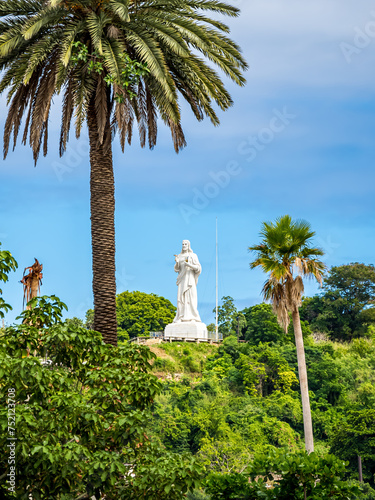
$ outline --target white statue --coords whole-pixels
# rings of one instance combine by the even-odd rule
[[[177,283],[178,287],[177,304],[177,311],[173,323],[186,322],[201,322],[197,307],[197,286],[198,278],[201,272],[201,267],[197,255],[193,253],[188,240],[183,240],[182,245],[182,250],[180,254],[175,256],[175,264],[174,268],[175,272],[178,272]]]

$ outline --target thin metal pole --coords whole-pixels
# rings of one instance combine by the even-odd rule
[[[216,219],[216,319],[215,326],[216,342],[218,342],[218,233],[217,216]]]
[[[362,467],[362,463],[361,456],[358,456],[358,462],[359,478],[359,482],[363,483]]]

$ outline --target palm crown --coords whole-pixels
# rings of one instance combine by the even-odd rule
[[[24,114],[23,144],[29,141],[36,164],[41,149],[47,154],[49,116],[53,97],[62,92],[62,119],[60,139],[60,156],[65,151],[73,118],[77,138],[87,122],[90,147],[90,200],[93,267],[94,328],[103,333],[104,340],[117,345],[114,212],[115,208],[113,167],[111,143],[117,132],[123,151],[126,142],[131,143],[133,125],[137,122],[142,148],[148,142],[150,149],[156,144],[158,116],[170,128],[176,152],[186,144],[181,125],[179,98],[186,99],[198,121],[208,116],[215,126],[219,121],[214,106],[225,110],[233,103],[213,65],[239,85],[244,85],[243,69],[247,68],[238,46],[225,35],[230,31],[221,21],[207,17],[205,13],[238,16],[238,9],[216,0],[8,0],[0,3],[0,93],[7,89],[9,109],[4,132],[4,157],[8,154],[11,138],[15,147]]]
[[[289,317],[288,312],[299,306],[304,288],[302,277],[315,278],[321,285],[326,265],[317,258],[325,254],[321,249],[310,246],[311,238],[316,234],[311,229],[309,223],[301,220],[293,221],[288,214],[276,220],[276,223],[263,222],[263,228],[260,235],[263,239],[259,245],[249,247],[250,251],[258,253],[256,259],[250,264],[250,268],[261,267],[269,276],[263,287],[262,292],[266,300],[271,300],[280,321],[286,330],[289,323]],[[296,271],[297,276],[293,277]]]
[[[12,133],[15,146],[23,114],[26,115],[23,143],[30,142],[36,163],[41,148],[47,154],[48,120],[53,96],[63,91],[63,106],[60,142],[60,155],[64,152],[69,135],[70,124],[74,115],[77,138],[87,116],[90,103],[94,103],[100,142],[107,141],[118,131],[123,150],[126,141],[131,142],[133,122],[138,121],[141,146],[147,142],[151,148],[156,144],[158,114],[170,129],[176,151],[186,144],[180,121],[179,94],[189,103],[197,119],[201,121],[206,114],[216,126],[219,122],[213,104],[225,110],[233,103],[219,76],[199,55],[199,52],[239,85],[244,85],[242,72],[247,66],[237,45],[227,37],[228,27],[220,21],[206,17],[205,11],[232,16],[238,16],[238,9],[215,0],[8,0],[0,4],[0,70],[2,74],[0,93],[9,88],[8,101],[10,107],[4,135],[4,155],[7,155]],[[106,137],[105,130],[109,126],[112,132]]]

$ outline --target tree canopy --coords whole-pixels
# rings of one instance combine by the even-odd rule
[[[109,499],[192,500],[243,500],[252,498],[318,500],[329,498],[357,500],[374,500],[374,482],[375,338],[360,338],[347,342],[307,342],[306,353],[312,416],[317,452],[308,455],[302,451],[303,425],[296,350],[290,335],[274,336],[275,316],[269,305],[261,304],[248,309],[250,322],[259,335],[255,342],[238,343],[236,336],[227,336],[221,344],[162,343],[152,349],[159,357],[154,356],[147,347],[125,343],[117,348],[104,344],[99,333],[83,327],[82,321],[75,318],[62,322],[63,303],[54,296],[35,298],[16,325],[0,329],[0,379],[2,384],[0,415],[0,443],[5,451],[11,431],[16,433],[15,445],[17,485],[13,497],[28,500],[30,494],[37,500],[87,500],[104,496]],[[12,499],[12,493],[5,478],[13,466],[9,449],[0,460],[1,496]],[[364,484],[358,485],[357,455],[362,457]],[[15,409],[15,431],[9,417],[7,406]],[[6,277],[13,268],[3,266]]]
[[[6,250],[1,250],[1,242],[0,244],[0,282],[6,283],[8,280],[8,275],[11,271],[15,271],[17,269],[18,265],[16,261],[10,252]],[[0,319],[4,317],[4,313],[12,309],[11,305],[6,303],[4,299],[1,297],[2,293],[2,289],[0,287]]]
[[[246,319],[246,327],[243,328],[243,333],[244,339],[254,344],[258,344],[260,342],[275,342],[282,341],[285,335],[285,332],[278,322],[277,317],[272,309],[272,305],[264,303],[261,303],[245,309],[242,312]]]
[[[229,296],[223,296],[221,300],[222,304],[218,308],[218,329],[223,338],[234,335],[242,336],[242,331],[246,324],[246,320],[242,311],[238,311],[234,303],[234,299]],[[216,308],[212,310],[216,314]]]
[[[367,334],[370,326],[375,326],[375,268],[372,264],[367,265],[362,263],[353,263],[345,265],[332,267],[329,272],[323,284],[323,291],[320,295],[304,300],[301,310],[301,316],[309,321],[313,330],[327,332],[332,338],[340,340],[347,340]]]
[[[164,331],[165,326],[173,321],[176,312],[176,308],[169,300],[155,294],[148,294],[137,291],[132,292],[126,291],[118,295],[116,299],[117,311],[117,317],[119,332],[119,338],[129,338],[140,336],[149,336],[149,332],[159,332]]]

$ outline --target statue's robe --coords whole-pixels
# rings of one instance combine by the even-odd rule
[[[201,272],[201,267],[197,255],[191,252],[186,253],[182,253],[178,255],[178,260],[173,268],[178,273],[177,282],[178,289],[177,304],[177,311],[173,322],[184,321],[194,321],[201,322],[197,307],[197,286],[198,278]],[[193,269],[186,266],[186,257],[189,263],[195,267]]]

